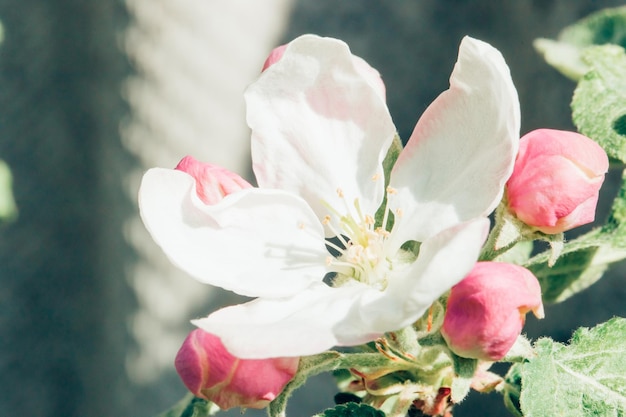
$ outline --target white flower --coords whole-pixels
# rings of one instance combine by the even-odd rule
[[[347,45],[338,40],[305,35],[290,43],[281,59],[262,74],[246,93],[248,123],[252,131],[252,155],[259,188],[241,189],[214,205],[203,204],[194,191],[194,179],[183,172],[157,168],[146,172],[139,195],[142,219],[155,240],[174,263],[200,280],[256,299],[247,303],[225,308],[193,323],[219,337],[231,353],[245,359],[315,354],[336,345],[357,345],[409,325],[419,318],[438,297],[463,278],[473,267],[490,226],[487,217],[500,201],[504,185],[511,172],[518,145],[520,116],[517,94],[501,54],[486,43],[466,37],[461,44],[458,60],[450,80],[451,88],[439,96],[423,114],[391,173],[389,187],[385,189],[382,162],[396,132],[382,95],[357,67]],[[390,232],[374,226],[374,216],[387,193],[386,219],[395,221]],[[417,242],[417,254],[404,250],[406,242]],[[330,285],[322,281],[327,274],[336,273]]]

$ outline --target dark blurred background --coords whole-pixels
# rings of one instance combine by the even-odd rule
[[[531,45],[536,37],[555,37],[561,28],[601,8],[622,5],[622,1],[566,0],[452,0],[394,1],[272,0],[260,5],[239,1],[173,0],[0,0],[0,16],[6,37],[0,48],[0,156],[12,169],[19,216],[15,222],[0,228],[0,416],[119,416],[148,417],[169,406],[185,392],[173,370],[173,355],[190,327],[187,320],[233,300],[229,294],[195,286],[191,279],[174,270],[147,239],[137,218],[135,195],[141,172],[151,166],[172,166],[188,152],[244,173],[249,165],[242,90],[254,78],[270,48],[306,32],[340,38],[381,72],[387,87],[388,104],[401,137],[407,139],[424,108],[446,87],[461,38],[467,34],[491,43],[501,51],[508,63],[522,103],[522,133],[540,127],[573,129],[569,107],[574,85],[543,62]],[[592,326],[615,315],[626,316],[626,289],[623,264],[590,289],[547,311],[544,321],[529,320],[527,331],[532,338],[545,334],[565,342],[577,326]],[[308,416],[333,403],[329,376],[312,380],[309,391],[301,391],[291,408],[291,416]],[[472,394],[454,415],[507,416],[498,396]],[[620,176],[610,175],[598,217],[603,220]]]

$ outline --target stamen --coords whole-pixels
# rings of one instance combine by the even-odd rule
[[[335,229],[331,222],[331,217],[328,215],[326,215],[323,220],[322,222],[331,232],[333,234],[338,238],[341,243],[342,244],[347,248],[349,244],[348,243],[345,239],[342,234]]]
[[[340,198],[344,198],[344,193],[342,189],[341,188],[337,188],[336,192],[337,194]]]
[[[397,217],[401,218],[403,215],[403,210],[401,208],[397,208],[395,213]]]
[[[372,181],[378,181],[376,180],[380,179],[381,175],[379,173],[375,173],[377,174],[374,174],[371,178]]]
[[[386,191],[388,195],[392,195],[397,194],[397,189],[394,188],[390,186],[388,186],[386,190]]]

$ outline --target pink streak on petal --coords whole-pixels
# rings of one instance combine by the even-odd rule
[[[196,192],[198,196],[205,204],[210,205],[216,204],[220,201],[227,195],[243,189],[252,187],[252,185],[238,175],[224,168],[211,164],[200,162],[190,156],[185,156],[178,164],[175,169],[185,172],[193,177],[196,181]]]

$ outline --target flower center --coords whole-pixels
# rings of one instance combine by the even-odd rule
[[[332,239],[327,239],[327,247],[332,255],[327,258],[328,269],[336,275],[332,281],[332,286],[340,286],[353,279],[372,286],[382,291],[387,287],[388,281],[394,266],[395,254],[389,254],[386,242],[390,234],[387,229],[390,213],[386,205],[381,223],[377,225],[373,215],[362,213],[358,198],[354,202],[355,211],[349,209],[346,203],[347,213],[356,213],[343,215],[333,208],[329,207],[333,215],[337,217],[338,221],[333,222],[333,216],[327,215],[323,220],[323,224],[327,226],[336,237]],[[337,193],[343,199],[343,192],[338,188]],[[395,190],[388,188],[387,195],[392,194]],[[338,231],[334,225],[339,225]]]

